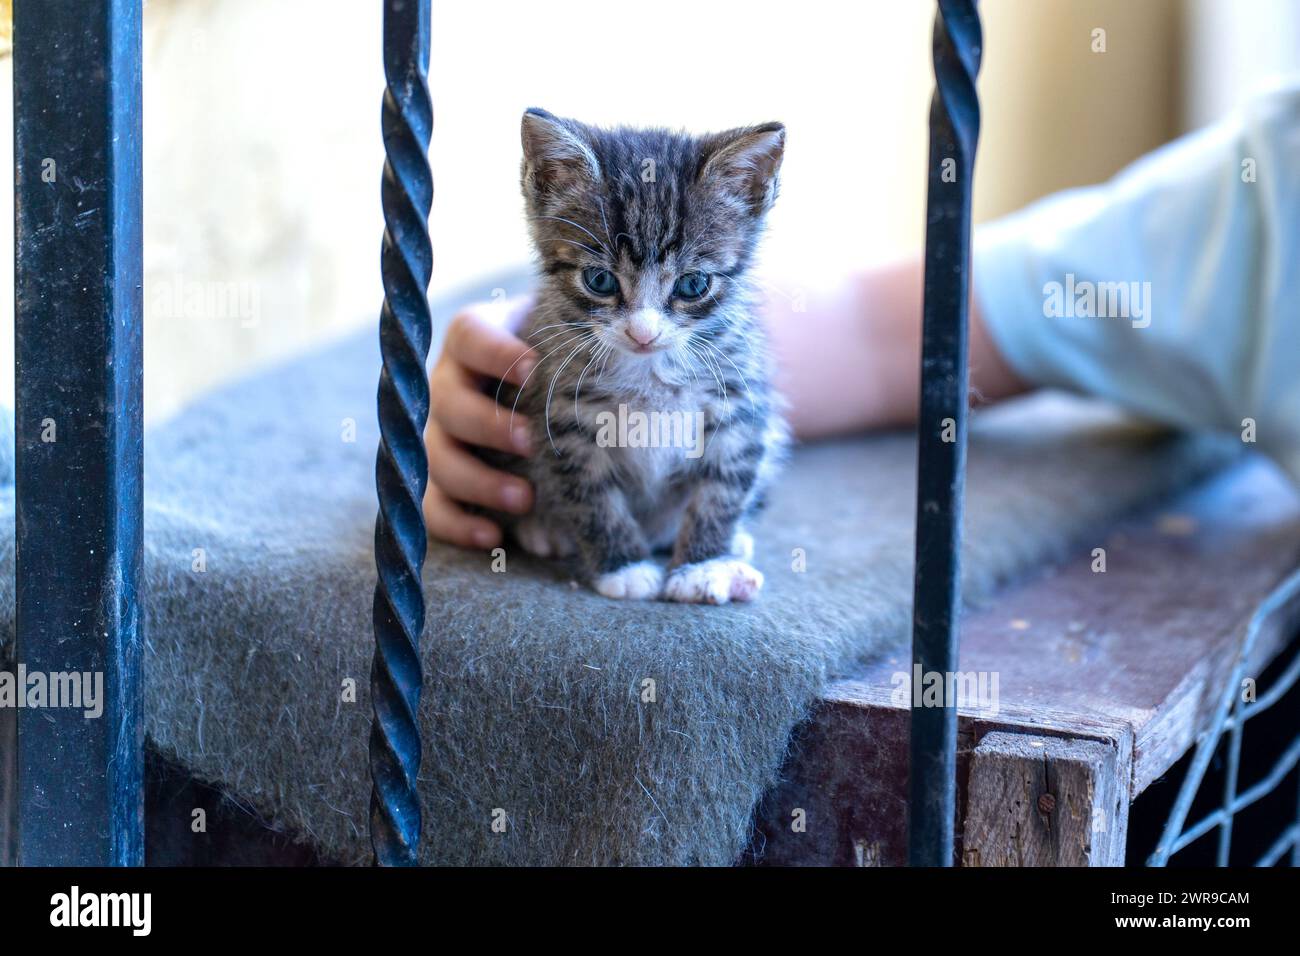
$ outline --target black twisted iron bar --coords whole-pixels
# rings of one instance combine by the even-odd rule
[[[373,714],[370,742],[371,777],[370,833],[377,865],[417,865],[421,821],[417,781],[421,755],[418,708],[423,676],[417,649],[426,616],[420,577],[427,544],[421,504],[427,481],[427,459],[422,437],[430,407],[426,363],[431,341],[431,320],[427,296],[432,267],[432,248],[427,226],[434,188],[427,154],[432,128],[432,109],[427,80],[430,34],[430,0],[384,0],[383,53],[386,84],[382,107],[382,133],[386,156],[381,185],[385,221],[380,265],[385,295],[380,318],[380,340],[383,365],[378,390],[378,411],[381,437],[375,466],[379,506],[374,542],[378,576],[373,609],[375,649],[370,686]]]
[[[982,54],[982,29],[974,0],[939,0],[933,35],[933,54],[936,88],[931,104],[919,428],[913,632],[913,679],[936,672],[945,675],[943,706],[921,706],[914,688],[910,735],[909,864],[921,866],[950,866],[953,862],[955,809],[957,713],[946,675],[956,672],[961,592],[960,555],[968,396],[967,345],[972,179],[980,119],[976,80]]]

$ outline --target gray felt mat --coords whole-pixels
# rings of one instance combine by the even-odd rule
[[[423,733],[424,862],[444,864],[728,864],[747,844],[752,808],[778,772],[789,735],[828,678],[848,672],[874,649],[908,639],[916,445],[908,434],[888,434],[800,449],[755,532],[767,587],[757,605],[720,608],[613,602],[576,587],[562,572],[510,552],[505,573],[493,573],[488,556],[433,546],[428,562]],[[146,496],[147,731],[154,746],[343,862],[367,861],[369,687],[377,348],[369,332],[215,392],[148,435]],[[1003,581],[1060,554],[1136,506],[1186,483],[1225,460],[1221,442],[1163,435],[1076,400],[1042,396],[978,416],[969,453],[966,595],[978,601]],[[13,486],[0,487],[0,650],[11,655],[13,631]],[[0,477],[12,482],[11,442],[0,443]],[[202,549],[206,570],[194,571],[195,549]],[[349,681],[357,686],[356,703],[344,700]],[[504,811],[505,833],[491,826]]]

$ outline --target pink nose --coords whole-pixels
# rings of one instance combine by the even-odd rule
[[[641,346],[646,346],[652,344],[659,336],[662,330],[653,328],[629,326],[625,328],[625,332],[632,341]]]

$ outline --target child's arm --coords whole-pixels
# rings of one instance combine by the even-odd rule
[[[1300,481],[1300,87],[1280,87],[1248,103],[1241,112],[1146,155],[1105,184],[1055,195],[977,231],[975,239],[975,287],[987,328],[1010,364],[1026,379],[1107,399],[1150,420],[1187,429],[1217,429],[1255,442]]]
[[[522,385],[532,369],[536,354],[512,334],[522,323],[532,303],[526,299],[472,304],[453,319],[430,375],[430,416],[424,437],[431,471],[423,508],[427,527],[432,536],[464,547],[489,548],[501,542],[500,528],[487,517],[468,514],[459,503],[470,502],[518,514],[532,509],[533,489],[525,480],[490,468],[466,448],[474,444],[520,454],[529,453],[527,423],[523,415],[512,416],[481,389],[487,379]]]
[[[787,414],[797,435],[805,439],[915,423],[919,403],[923,264],[919,254],[856,273],[827,288],[788,295],[771,285],[765,309],[775,354],[778,388],[791,404]],[[969,364],[972,399],[991,403],[1024,391],[1029,387],[1002,358],[986,329],[979,309],[973,301],[970,312]]]
[[[976,400],[995,401],[1042,384],[1104,397],[1159,422],[1191,428],[1241,429],[1300,480],[1300,151],[1300,87],[1273,91],[1223,123],[1177,141],[1140,160],[1107,184],[1053,196],[976,232],[970,324],[970,384]],[[797,436],[808,438],[915,422],[919,394],[922,274],[919,254],[900,261],[842,277],[820,289],[772,283],[764,309],[777,359],[777,380]],[[433,402],[427,440],[432,460],[425,519],[436,538],[487,548],[500,541],[500,530],[485,518],[467,515],[455,502],[472,501],[519,512],[531,508],[531,491],[517,479],[489,469],[462,448],[475,443],[511,450],[509,430],[477,386],[483,376],[502,377],[527,348],[510,334],[527,303],[471,306],[459,319],[431,376]],[[519,382],[522,362],[507,377]]]
[[[809,438],[914,423],[919,399],[920,328],[922,275],[919,255],[902,261],[856,273],[822,289],[805,291],[796,305],[773,284],[764,309],[777,361],[777,386],[789,403],[788,415],[798,437]],[[522,300],[468,306],[454,321],[431,375],[431,414],[426,436],[431,475],[424,511],[431,535],[463,546],[494,547],[500,540],[500,530],[487,518],[466,513],[458,502],[470,502],[522,513],[532,506],[532,490],[520,479],[489,468],[464,448],[475,443],[521,453],[526,446],[513,444],[508,414],[501,414],[480,388],[485,377],[522,383],[531,351],[510,333],[521,324],[529,302]],[[971,307],[970,359],[972,392],[985,401],[994,401],[1027,388],[999,356],[982,324],[977,308]],[[516,431],[526,423],[515,419]]]

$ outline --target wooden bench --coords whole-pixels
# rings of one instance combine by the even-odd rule
[[[1186,755],[1208,723],[1233,667],[1248,618],[1300,559],[1300,496],[1264,461],[1250,458],[1109,532],[1095,545],[1105,549],[1105,572],[1093,571],[1097,558],[1091,547],[1006,590],[963,622],[961,670],[997,677],[996,697],[962,709],[959,734],[957,843],[964,865],[1120,865],[1125,859],[1130,803]],[[902,865],[906,860],[908,719],[905,647],[851,678],[830,684],[810,718],[796,734],[781,784],[763,800],[748,861],[769,865]],[[185,771],[152,757],[146,816],[149,863],[300,865],[325,862],[310,848],[274,831],[216,790],[190,779]],[[1299,629],[1300,615],[1292,606],[1276,616],[1261,634],[1247,673],[1257,677]],[[189,825],[194,807],[206,809],[210,837],[195,841]],[[0,710],[0,744],[13,727]],[[7,842],[0,813],[0,860]]]
[[[956,840],[963,865],[1121,865],[1125,860],[1129,804],[1182,757],[1204,730],[1229,678],[1248,620],[1264,598],[1300,563],[1300,496],[1265,462],[1252,458],[1115,530],[1097,544],[1105,550],[1105,572],[1095,571],[1092,548],[1006,591],[987,607],[967,615],[962,630],[960,670],[997,678],[996,710],[984,699],[960,709]],[[879,660],[856,677],[831,685],[795,739],[781,785],[763,801],[752,857],[768,865],[903,865],[907,855],[907,766],[909,711],[897,688],[911,666],[905,652]],[[1296,607],[1275,616],[1256,643],[1246,674],[1257,676],[1297,632]]]
[[[920,863],[948,857],[947,821],[956,819],[957,857],[968,865],[1122,863],[1131,801],[1187,752],[1222,699],[1246,620],[1300,557],[1300,501],[1265,465],[1245,464],[1105,539],[1105,573],[1091,552],[1008,591],[964,622],[960,670],[997,679],[995,696],[960,717],[955,815],[944,800],[910,801],[907,788],[908,738],[913,713],[935,724],[916,738],[936,760],[917,762],[935,785],[921,795],[952,797],[951,725],[908,707],[905,655],[890,657],[828,690],[796,737],[783,782],[764,801],[752,856],[765,863],[897,864],[905,862],[909,801],[927,813]],[[134,584],[141,568],[140,329],[139,5],[131,0],[96,0],[93,9],[20,7],[16,80],[18,421],[40,420],[27,409],[80,424],[93,441],[70,442],[18,459],[22,506],[17,579],[20,659],[47,669],[107,670],[113,687],[107,720],[96,723],[28,713],[19,737],[12,712],[0,710],[0,863],[14,856],[13,805],[23,812],[26,862],[135,864],[142,860],[141,636]],[[385,427],[379,493],[383,501],[378,562],[389,610],[378,626],[380,717],[372,765],[380,769],[371,823],[380,862],[413,862],[419,727],[410,718],[421,681],[408,661],[423,609],[422,598],[392,600],[403,575],[414,581],[423,544],[418,491],[426,468],[418,441],[425,370],[409,359],[427,346],[429,322],[421,305],[427,285],[427,101],[428,2],[387,2],[385,141],[390,157],[386,210],[391,218],[386,260],[385,375],[380,408]],[[934,39],[937,83],[929,174],[932,190],[928,233],[921,471],[922,508],[917,643],[928,660],[943,660],[950,649],[966,396],[964,373],[970,187],[978,118],[974,79],[983,46],[973,3],[944,0]],[[169,856],[165,834],[211,797],[213,811],[239,821],[242,810],[185,778],[156,776],[147,798],[153,862],[195,862],[197,841]],[[58,216],[57,195],[35,172],[51,139],[72,144],[61,161],[104,187],[103,215]],[[206,844],[204,862],[312,862],[312,856],[243,816],[226,845]],[[1256,674],[1295,632],[1294,608],[1284,608],[1255,647]],[[78,77],[74,111],[47,108],[66,94],[68,76]],[[956,159],[962,174],[946,181],[939,165]],[[108,379],[77,374],[85,368],[116,369]],[[959,426],[951,443],[937,425],[951,420]],[[60,479],[70,472],[86,478],[71,489]],[[402,507],[408,517],[390,527],[389,516]]]

